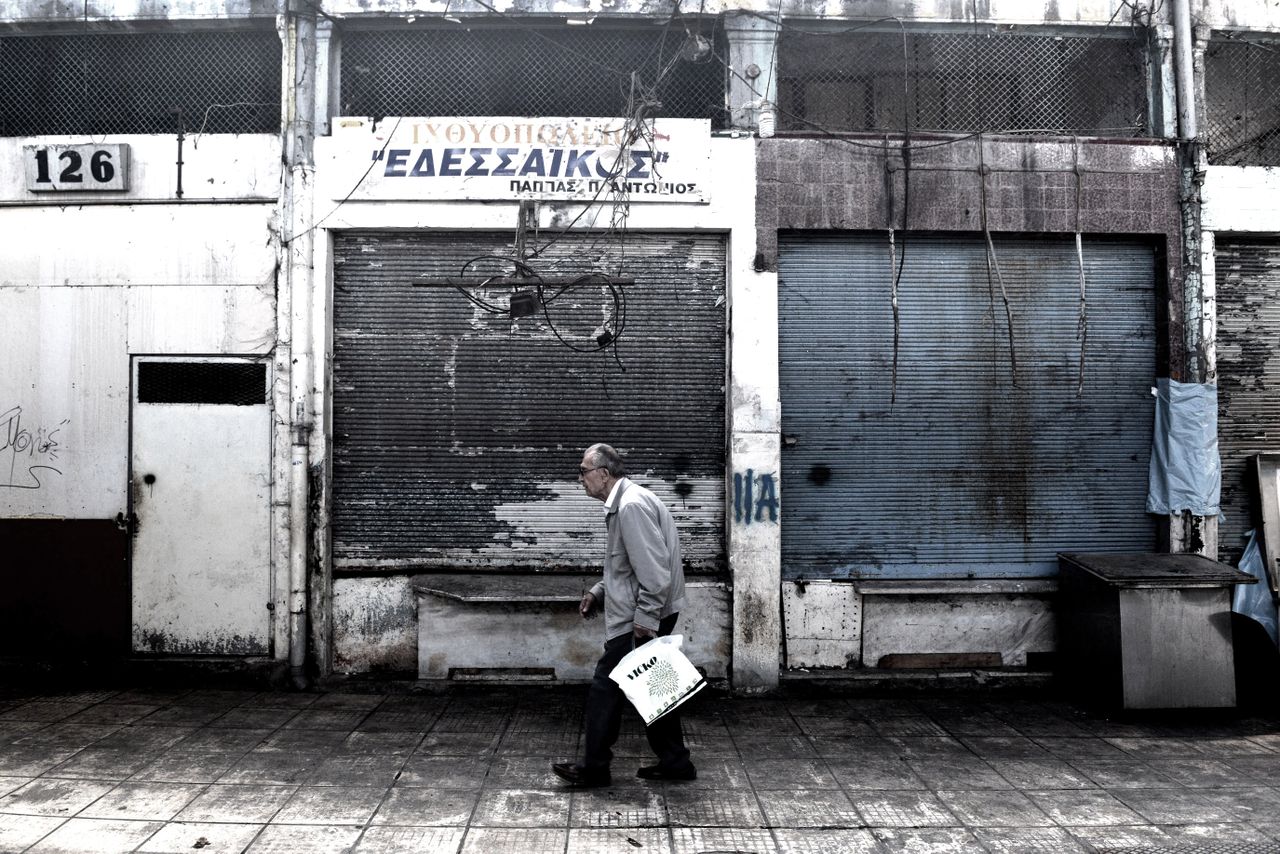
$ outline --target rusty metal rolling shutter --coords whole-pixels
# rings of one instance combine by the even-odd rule
[[[1256,488],[1250,456],[1280,451],[1280,240],[1224,236],[1217,239],[1215,257],[1218,314],[1217,343],[1219,402],[1219,446],[1222,463],[1222,520],[1219,530],[1219,557],[1234,565],[1244,549],[1244,536],[1257,521]]]
[[[780,243],[779,288],[782,419],[782,550],[785,577],[1010,577],[1056,574],[1056,551],[1141,551],[1155,548],[1155,524],[1144,512],[1153,414],[1150,388],[1156,367],[1153,247],[1139,243],[1087,239],[1088,329],[1084,394],[1077,397],[1079,287],[1073,239],[1001,237],[995,240],[1014,320],[1017,387],[1012,384],[1004,308],[998,286],[989,291],[983,241],[980,236],[909,236],[899,294],[901,319],[896,402],[891,403],[893,336],[888,237],[827,233],[784,236]]]
[[[458,276],[466,261],[488,254],[512,255],[511,235],[482,233],[348,232],[334,238],[333,548],[336,571],[421,571],[475,568],[544,571],[600,566],[604,545],[602,504],[585,496],[575,477],[583,448],[605,440],[626,453],[631,478],[657,492],[674,510],[689,570],[718,570],[724,566],[725,352],[725,242],[720,236],[627,233],[625,246],[593,234],[564,236],[533,262],[542,274],[566,276],[619,267],[637,281],[626,288],[626,324],[616,352],[575,353],[557,341],[542,314],[516,320],[479,309],[456,290],[412,284]],[[594,346],[594,332],[612,311],[608,291],[597,285],[567,294],[552,304],[554,329],[577,346]],[[486,291],[480,295],[504,307],[510,292]]]

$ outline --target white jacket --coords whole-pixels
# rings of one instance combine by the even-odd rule
[[[612,504],[606,503],[607,546],[603,580],[594,585],[591,591],[598,601],[603,600],[605,618],[606,640],[631,633],[634,625],[657,631],[660,620],[683,609],[685,601],[685,584],[678,533],[671,512],[655,493],[623,477],[612,497]]]

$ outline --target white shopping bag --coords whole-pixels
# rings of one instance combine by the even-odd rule
[[[669,635],[656,638],[638,647],[624,657],[610,674],[610,678],[618,684],[644,720],[646,726],[683,703],[704,687],[706,683],[699,672],[681,651],[683,635]]]

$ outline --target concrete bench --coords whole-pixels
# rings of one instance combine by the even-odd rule
[[[1052,598],[1058,587],[1055,579],[992,578],[984,579],[864,579],[794,582],[784,582],[783,591],[788,668],[976,668],[1028,666],[1027,654],[1050,653],[1054,647]]]
[[[604,626],[602,617],[587,621],[578,615],[578,602],[599,578],[599,574],[508,574],[468,573],[420,576],[414,586],[418,618],[418,677],[424,680],[527,681],[589,681],[602,650]],[[687,604],[675,632],[685,637],[685,653],[712,678],[723,678],[729,665],[731,608],[727,584],[690,577],[686,584]]]
[[[940,667],[1026,667],[1028,654],[1050,653],[1055,649],[1053,599],[1059,586],[1054,578],[979,578],[971,579],[880,579],[855,581],[854,586],[863,598],[863,663],[869,667],[893,668]]]

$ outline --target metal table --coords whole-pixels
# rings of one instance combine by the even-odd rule
[[[1132,709],[1233,707],[1236,699],[1230,604],[1235,583],[1256,583],[1254,576],[1201,556],[1185,554],[1060,554],[1058,618],[1060,667],[1080,696],[1109,705]]]

